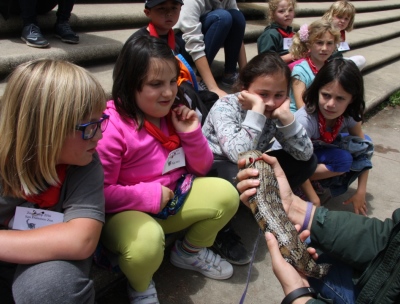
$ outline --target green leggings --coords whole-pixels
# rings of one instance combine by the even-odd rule
[[[202,177],[194,180],[191,190],[181,210],[175,215],[169,217],[165,220],[155,218],[145,213],[138,211],[126,211],[107,216],[101,238],[104,245],[119,256],[119,266],[128,279],[131,286],[138,291],[146,290],[155,272],[161,264],[163,259],[165,244],[164,234],[174,233],[189,227],[185,237],[193,245],[199,247],[211,247],[219,230],[224,227],[237,211],[239,203],[238,192],[230,183],[220,178]]]

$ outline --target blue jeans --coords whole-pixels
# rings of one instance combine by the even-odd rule
[[[40,0],[19,0],[18,2],[21,12],[21,17],[23,21],[24,26],[29,25],[27,24],[33,23],[37,24],[36,16],[38,14],[50,11],[53,6],[53,9],[57,3],[58,7],[56,15],[57,17],[57,22],[65,22],[69,20],[75,1],[76,0],[58,0],[60,1],[52,0],[48,1]]]
[[[308,278],[309,284],[313,288],[324,298],[333,300],[333,303],[338,304],[351,304],[355,303],[358,295],[359,291],[356,285],[354,285],[352,278],[353,274],[353,270],[350,266],[343,263],[325,254],[321,254],[318,259],[318,263],[328,263],[332,265],[327,275],[321,279],[312,278]]]
[[[219,50],[223,45],[225,53],[225,73],[232,73],[236,72],[236,66],[238,61],[240,49],[243,41],[245,26],[246,24],[244,16],[239,10],[233,9],[228,10],[220,9],[216,9],[200,17],[200,20],[202,24],[202,32],[204,36],[205,49],[206,57],[210,66]]]

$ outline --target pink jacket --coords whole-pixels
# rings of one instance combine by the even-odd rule
[[[210,170],[213,160],[213,155],[201,130],[201,125],[194,131],[189,133],[177,133],[181,140],[181,145],[185,153],[186,167],[179,168],[162,175],[163,168],[170,151],[162,147],[161,143],[152,136],[143,128],[137,132],[136,124],[133,120],[127,121],[122,119],[115,109],[114,103],[111,99],[107,104],[106,113],[110,115],[108,126],[103,135],[103,139],[99,141],[97,149],[103,165],[105,177],[104,181],[105,203],[106,213],[115,213],[128,210],[136,210],[156,214],[160,211],[161,195],[161,185],[174,190],[178,179],[185,173],[191,173],[198,176],[203,176]],[[161,130],[168,136],[166,121],[162,118],[161,125]]]

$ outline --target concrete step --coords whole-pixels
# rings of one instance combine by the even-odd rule
[[[383,101],[393,92],[400,88],[400,84],[391,78],[384,77],[387,65],[391,66],[393,62],[400,59],[400,39],[396,38],[392,38],[383,42],[352,50],[346,53],[346,57],[361,54],[367,58],[367,64],[363,71],[364,75],[368,73],[373,75],[365,79],[366,88],[375,88],[389,85],[393,88],[389,90],[379,99]],[[85,52],[73,52],[75,46],[68,46],[71,51],[67,59],[72,61],[79,62],[80,60],[95,59],[98,50],[110,53],[110,57],[116,56],[123,43],[132,31],[106,31],[114,38],[107,38],[113,41],[108,44],[103,32],[98,32],[106,44],[98,47],[98,39],[91,38],[92,32],[88,37],[88,42],[94,42],[85,46]],[[102,84],[107,93],[111,93],[112,81],[112,71],[114,66],[113,62],[106,61],[101,64],[89,65],[86,68],[95,75]],[[56,58],[65,58],[65,45],[58,41],[54,40],[54,44],[60,44],[60,48],[55,45],[49,50],[47,55]],[[224,57],[224,51],[221,49],[216,58],[215,64],[213,64],[212,69],[217,78],[221,76]],[[248,58],[254,57],[257,53],[257,48],[256,43],[248,43],[245,45]],[[372,109],[372,104],[376,104],[376,94],[371,95],[366,93],[367,110]],[[0,84],[0,96],[5,87],[5,79]],[[381,74],[378,78],[372,76],[377,73]],[[39,55],[45,50],[37,50]],[[24,55],[20,60],[28,60]],[[4,58],[0,57],[0,67]],[[10,60],[15,57],[11,56]]]
[[[143,12],[144,7],[142,3],[103,3],[97,4],[94,10],[92,4],[75,4],[70,21],[73,28],[79,31],[110,29],[121,28],[138,28],[146,24],[148,21]],[[367,1],[354,3],[357,9],[356,22],[356,27],[361,27],[375,23],[382,23],[394,21],[400,19],[400,15],[397,9],[400,9],[400,2],[396,0],[384,0],[380,1]],[[245,15],[247,20],[263,20],[268,14],[268,3],[254,3],[238,3],[238,5]],[[328,8],[330,3],[326,2],[318,3],[299,3],[296,12],[297,18],[308,17],[320,17]],[[11,16],[6,22],[0,15],[0,37],[13,36],[20,33],[21,29],[21,19],[17,16]],[[42,30],[45,32],[52,29],[56,19],[55,14],[55,9],[47,14],[38,16],[38,21]],[[367,13],[372,11],[374,13]]]
[[[387,10],[400,9],[400,2],[397,0],[380,0],[378,1],[352,1],[352,3],[355,7],[357,12],[356,18],[357,20],[359,13],[374,12]],[[332,3],[332,1],[313,1],[301,2],[297,1],[296,16],[299,17],[321,17],[330,6]],[[241,10],[245,8],[259,10],[263,12],[267,17],[268,13],[268,2],[246,2],[244,3],[237,3]]]
[[[400,36],[400,32],[397,26],[400,24],[400,9],[395,9],[397,10],[373,13],[357,14],[360,15],[360,21],[356,20],[355,25],[355,29],[349,33],[346,34],[346,39],[351,47],[354,48],[369,44],[373,44],[381,41],[395,37]],[[267,21],[258,21],[252,20],[246,23],[245,42],[255,42],[264,30],[268,23]],[[300,18],[295,18],[293,22],[293,27],[296,32],[302,24],[310,24],[320,18],[316,17],[302,17]],[[374,21],[379,20],[381,21],[386,20],[384,24],[379,24]],[[374,14],[377,14],[377,19],[372,19]]]
[[[72,45],[63,43],[58,39],[52,36],[46,35],[51,45],[51,48],[39,49],[26,47],[19,37],[10,38],[1,40],[0,49],[0,53],[3,54],[0,58],[0,75],[4,76],[11,72],[14,67],[21,63],[31,59],[43,57],[54,58],[62,58],[80,64],[90,65],[93,61],[103,65],[105,61],[113,61],[117,56],[123,44],[126,40],[136,29],[120,29],[116,30],[79,32],[81,42],[77,45]],[[400,27],[400,21],[387,23],[383,26],[377,25],[356,29],[348,35],[348,41],[352,49],[362,46],[380,42],[400,35],[400,31],[396,30]],[[262,32],[265,26],[262,22],[251,21],[246,28],[246,41],[255,41]],[[301,24],[306,23],[310,23],[317,19],[303,18],[296,18],[296,22]],[[247,56],[250,58],[254,56]]]
[[[19,36],[1,40],[0,47],[0,54],[4,54],[0,57],[0,77],[8,74],[17,65],[28,60],[41,57],[62,58],[81,64],[89,64],[98,61],[102,62],[107,61],[114,60],[117,56],[123,44],[126,40],[137,28],[132,29],[125,29],[103,30],[79,32],[81,42],[77,45],[71,45],[63,43],[58,39],[50,35],[46,35],[51,45],[51,48],[39,49],[25,47],[25,43],[20,40]],[[348,36],[348,41],[351,48],[356,48],[366,45],[376,43],[399,36],[400,16],[400,9],[395,11],[391,17],[398,16],[399,21],[387,22],[384,26],[380,25],[375,25],[354,29]],[[256,21],[252,20],[246,25],[245,42],[255,41],[263,31],[266,25],[266,21]],[[310,23],[318,18],[296,18],[294,24],[296,28],[305,23]],[[384,14],[377,13],[379,18],[384,18]],[[371,17],[367,16],[364,20]]]
[[[103,1],[107,3],[84,4],[76,3],[71,20],[71,24],[79,33],[82,41],[77,45],[71,45],[65,44],[53,37],[51,29],[55,20],[55,10],[38,18],[42,28],[52,47],[44,50],[26,47],[19,37],[21,23],[18,17],[12,17],[6,21],[0,16],[0,97],[5,87],[5,76],[9,74],[15,66],[25,61],[41,57],[65,59],[86,67],[98,77],[107,92],[111,92],[113,64],[123,44],[132,33],[148,22],[143,12],[143,3],[110,3]],[[368,63],[362,74],[370,76],[365,78],[367,87],[391,87],[377,100],[384,100],[388,93],[400,88],[389,79],[384,80],[384,72],[388,65],[395,66],[400,57],[400,29],[400,0],[383,0],[381,1],[359,1],[353,2],[357,10],[354,30],[346,36],[352,50],[347,55],[360,54],[366,57]],[[267,24],[266,16],[268,11],[268,4],[263,2],[243,2],[238,4],[246,17],[247,23],[245,37],[248,60],[257,54],[257,50],[255,42]],[[297,30],[301,24],[310,23],[319,18],[326,10],[330,6],[330,2],[299,2],[296,12],[297,16],[292,26]],[[224,54],[222,49],[217,56],[216,61],[211,68],[217,79],[222,73]],[[376,103],[376,94],[366,93],[367,105]],[[377,81],[385,81],[385,85],[377,85]],[[373,82],[368,84],[369,78]]]

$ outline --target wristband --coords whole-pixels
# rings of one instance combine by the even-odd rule
[[[317,295],[316,294],[313,288],[309,287],[303,287],[301,288],[295,289],[295,290],[291,292],[285,297],[281,303],[282,304],[290,304],[295,300],[301,297],[308,295],[312,296],[313,298]]]
[[[313,204],[311,202],[307,202],[307,208],[305,218],[302,226],[300,230],[300,232],[301,232],[307,229],[308,227],[311,216]]]

